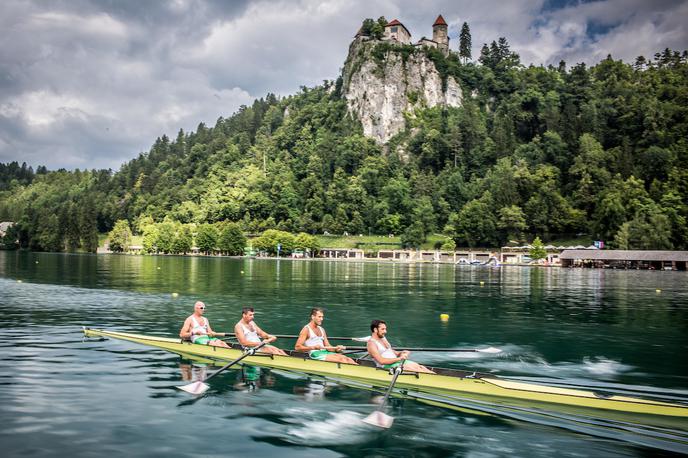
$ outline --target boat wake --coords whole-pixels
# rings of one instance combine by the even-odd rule
[[[345,445],[362,443],[370,439],[370,430],[362,421],[364,416],[358,412],[347,410],[343,410],[335,412],[298,408],[288,410],[289,418],[284,420],[298,423],[286,429],[287,440],[293,444],[313,446]]]

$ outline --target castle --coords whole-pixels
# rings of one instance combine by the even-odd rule
[[[423,37],[413,46],[424,46],[437,48],[445,54],[449,54],[449,48],[448,25],[440,13],[432,26],[433,32],[432,39]],[[397,18],[385,24],[384,33],[382,40],[396,42],[400,44],[411,44],[411,33]],[[360,36],[360,30],[358,36]]]

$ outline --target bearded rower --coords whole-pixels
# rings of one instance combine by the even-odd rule
[[[203,316],[206,307],[203,302],[199,301],[194,304],[194,312],[191,316],[187,317],[179,333],[180,338],[189,340],[193,343],[198,344],[230,348],[227,343],[217,338],[216,336],[226,336],[226,333],[216,333],[210,327],[208,319]]]
[[[295,350],[301,352],[307,352],[310,358],[315,360],[344,363],[349,364],[357,364],[354,360],[340,353],[347,348],[342,345],[332,346],[329,342],[325,330],[321,327],[324,317],[324,312],[322,308],[313,308],[311,312],[311,320],[301,331],[295,345]]]
[[[269,343],[276,341],[277,337],[269,334],[262,330],[254,321],[254,308],[250,307],[246,307],[242,309],[242,318],[235,326],[235,334],[240,345],[246,348],[255,347],[264,342]],[[258,351],[266,353],[284,356],[288,356],[283,350],[271,345],[266,345]]]
[[[403,370],[406,371],[428,373],[434,374],[434,372],[426,367],[408,359],[410,352],[406,351],[395,351],[388,342],[385,336],[387,332],[386,322],[381,320],[373,320],[370,327],[372,334],[367,344],[367,349],[370,355],[375,361],[376,365],[381,368],[390,369],[397,367],[404,361]]]

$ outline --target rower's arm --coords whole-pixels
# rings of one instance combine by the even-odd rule
[[[180,331],[179,335],[181,339],[190,339],[191,335],[191,319],[187,318],[184,323]]]
[[[207,322],[208,330],[208,336],[212,337],[219,336],[226,336],[226,333],[220,333],[214,332],[210,326],[209,321]]]
[[[240,345],[245,346],[243,347],[253,346],[251,342],[249,342],[245,339],[245,335],[242,326],[241,326],[237,323],[235,326],[234,331],[235,329],[235,335]]]
[[[278,339],[274,336],[264,331],[254,322],[253,324],[255,328],[258,335],[263,339],[264,339],[269,342],[273,342]]]
[[[333,346],[330,344],[325,331],[323,328],[323,341],[325,350],[331,351],[334,352],[339,352],[346,349],[346,347],[342,345]]]

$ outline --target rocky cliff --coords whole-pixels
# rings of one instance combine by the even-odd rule
[[[358,117],[362,122],[364,134],[381,143],[385,143],[396,134],[405,129],[405,116],[412,115],[416,109],[440,105],[458,107],[462,102],[462,91],[456,80],[450,76],[443,80],[435,65],[423,48],[406,45],[398,45],[358,37],[351,45],[343,73],[343,95],[346,99],[350,113]]]

